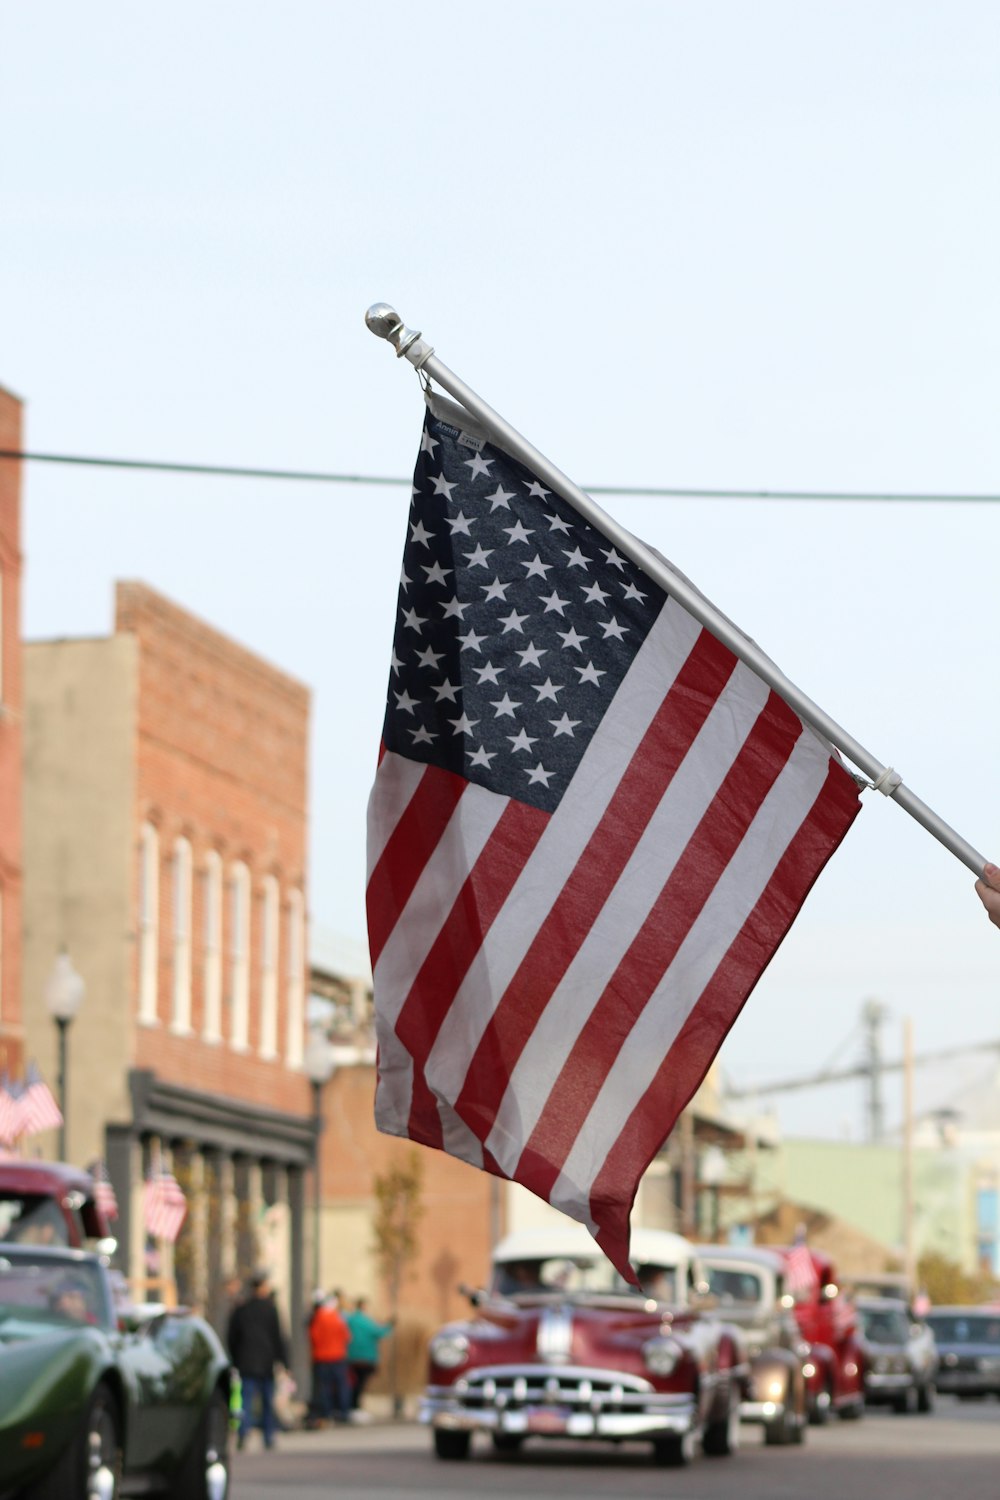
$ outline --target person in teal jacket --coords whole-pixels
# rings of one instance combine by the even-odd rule
[[[392,1331],[393,1321],[380,1325],[366,1311],[366,1299],[357,1298],[354,1310],[345,1314],[350,1336],[348,1355],[352,1384],[352,1410],[361,1410],[361,1402],[366,1385],[377,1369],[380,1341]]]

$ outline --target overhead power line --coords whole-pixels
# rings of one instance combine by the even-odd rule
[[[625,484],[584,485],[592,495],[615,495],[651,498],[833,502],[944,503],[1000,504],[1000,493],[901,492],[789,489],[710,488],[686,486],[645,486]],[[0,449],[0,459],[72,466],[236,478],[347,485],[409,486],[412,480],[403,477],[353,474],[340,472],[266,468],[186,462],[142,460]]]

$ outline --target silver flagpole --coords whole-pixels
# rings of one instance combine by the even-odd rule
[[[579,512],[589,522],[777,692],[797,714],[870,778],[872,786],[893,799],[977,876],[982,876],[985,858],[904,785],[898,773],[884,765],[793,684],[768,657],[689,582],[620,525],[440,361],[420,333],[407,329],[393,307],[379,302],[368,309],[366,323],[371,332],[391,343],[397,352],[456,399],[507,452],[519,460]]]

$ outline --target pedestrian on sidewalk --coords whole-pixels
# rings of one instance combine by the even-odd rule
[[[359,1414],[362,1410],[361,1404],[365,1388],[377,1369],[380,1341],[393,1330],[394,1324],[392,1320],[384,1324],[379,1323],[368,1314],[366,1298],[357,1298],[354,1310],[348,1313],[346,1319],[350,1334],[348,1356],[352,1385],[352,1409]]]
[[[239,1374],[242,1388],[242,1411],[236,1446],[243,1448],[249,1428],[254,1424],[255,1408],[259,1405],[264,1447],[273,1448],[277,1423],[274,1408],[275,1375],[278,1370],[287,1368],[288,1354],[268,1274],[265,1270],[257,1270],[250,1279],[250,1295],[234,1307],[229,1320],[227,1339],[231,1359]]]
[[[349,1338],[348,1326],[340,1310],[337,1293],[329,1293],[315,1309],[309,1325],[309,1334],[319,1418],[340,1423],[349,1422],[351,1405],[350,1376],[347,1354]]]

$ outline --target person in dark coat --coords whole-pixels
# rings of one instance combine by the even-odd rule
[[[231,1359],[239,1373],[242,1387],[242,1412],[237,1440],[238,1447],[244,1447],[247,1432],[252,1424],[255,1404],[259,1400],[264,1446],[272,1448],[277,1424],[274,1409],[275,1376],[277,1369],[288,1366],[287,1348],[267,1272],[259,1271],[252,1276],[250,1284],[251,1294],[234,1308],[229,1321],[227,1340]]]

